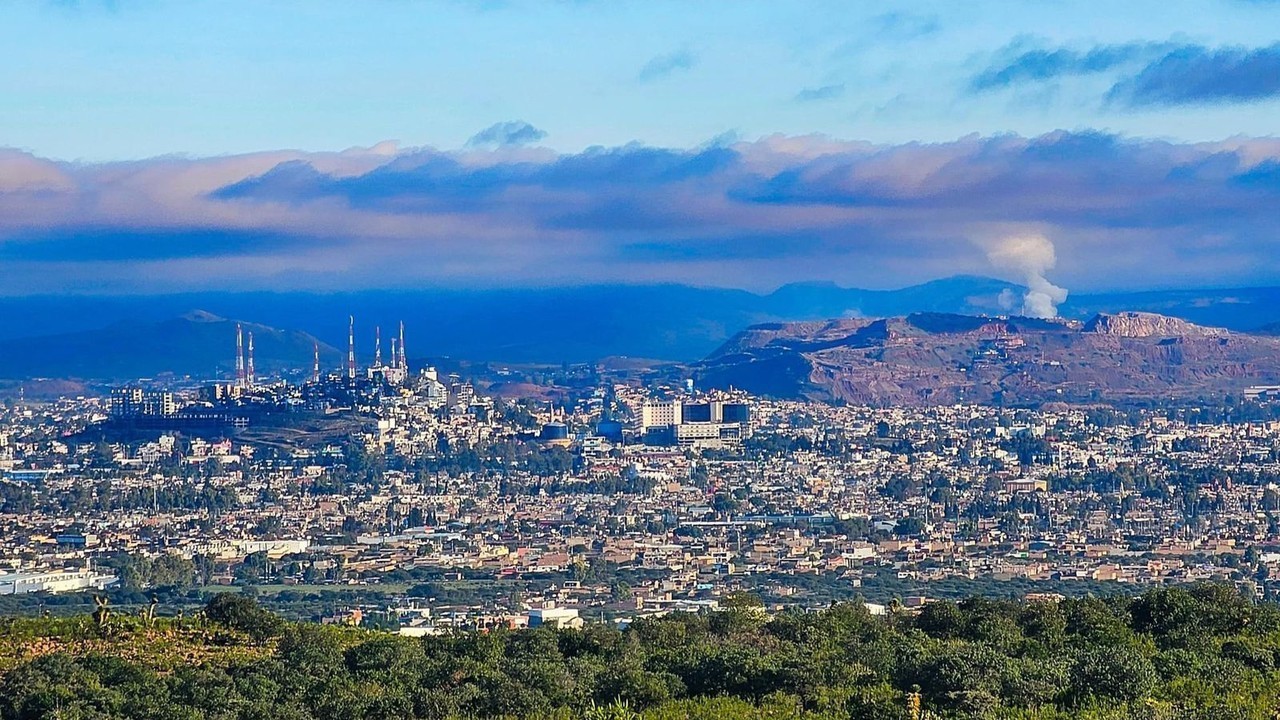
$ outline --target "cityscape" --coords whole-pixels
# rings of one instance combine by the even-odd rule
[[[0,720],[1278,720],[1280,707],[1280,3],[1264,0],[1015,2],[451,0],[447,2],[19,0],[0,17],[0,452]]]
[[[384,363],[377,329],[371,364],[358,365],[353,318],[345,368],[324,370],[317,361],[302,383],[255,374],[252,336],[235,329],[235,379],[180,389],[115,388],[108,396],[8,405],[0,438],[6,564],[0,594],[40,597],[46,592],[150,587],[144,567],[181,568],[181,587],[251,587],[306,620],[339,622],[376,615],[385,626],[409,635],[463,628],[536,626],[549,608],[570,624],[601,617],[618,624],[671,611],[713,608],[741,591],[758,595],[771,609],[814,608],[857,599],[879,614],[892,602],[922,603],[969,594],[1069,596],[1091,593],[1136,593],[1154,585],[1230,582],[1258,599],[1273,597],[1271,577],[1280,562],[1280,410],[1265,387],[1220,406],[1117,410],[1109,407],[863,407],[754,397],[736,390],[699,390],[694,381],[635,383],[592,367],[562,368],[568,393],[561,404],[490,398],[461,376],[409,366],[403,325]],[[179,594],[171,602],[197,606],[200,597]]]

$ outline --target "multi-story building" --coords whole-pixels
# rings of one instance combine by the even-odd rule
[[[127,387],[114,389],[111,394],[109,409],[112,416],[117,417],[146,416],[164,416],[176,414],[178,410],[177,400],[172,392],[162,391],[149,392],[137,387]]]
[[[683,421],[683,403],[677,399],[668,401],[653,401],[647,402],[642,406],[641,419],[641,430],[646,433],[652,428],[665,428],[680,425]]]

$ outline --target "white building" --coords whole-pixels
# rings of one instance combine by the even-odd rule
[[[53,593],[78,591],[90,589],[101,590],[116,583],[117,576],[101,574],[88,570],[67,571],[56,571],[20,573],[0,573],[0,595],[10,595],[43,592]]]
[[[583,621],[577,609],[556,607],[553,602],[547,602],[543,607],[531,609],[528,614],[528,627],[533,628],[544,625],[563,628],[579,628],[583,626]]]
[[[249,555],[261,552],[274,559],[288,555],[305,553],[310,546],[310,540],[215,540],[191,546],[185,551],[191,555],[206,555],[221,559],[243,558]]]
[[[681,425],[683,417],[683,404],[680,400],[664,401],[651,401],[643,404],[641,416],[642,430],[646,431],[654,427],[667,427]]]

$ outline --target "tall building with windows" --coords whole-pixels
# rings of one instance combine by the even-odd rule
[[[172,392],[164,391],[146,391],[137,387],[114,388],[109,403],[109,412],[114,417],[155,416],[166,416],[176,414],[179,408],[176,398]]]
[[[112,416],[119,417],[126,417],[140,413],[143,401],[144,391],[138,387],[113,388],[109,404],[109,411]]]
[[[653,401],[647,402],[642,406],[641,419],[641,430],[646,433],[652,428],[661,428],[675,426],[681,424],[683,420],[683,404],[679,399],[669,401]]]

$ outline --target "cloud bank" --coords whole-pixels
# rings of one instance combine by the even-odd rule
[[[972,92],[982,92],[1072,77],[1109,74],[1115,77],[1105,99],[1109,104],[1133,108],[1234,104],[1260,101],[1280,97],[1280,43],[1260,48],[1232,47],[1213,48],[1194,44],[1136,42],[1132,43],[1098,46],[1085,50],[1069,48],[1006,50],[1000,59],[975,75],[970,82]]]
[[[1118,83],[1112,90],[1109,97],[1134,106],[1167,106],[1250,102],[1280,97],[1280,43],[1264,48],[1250,49],[1237,47],[1212,49],[1200,46],[1188,46],[1175,49],[1149,64],[1134,76]]]
[[[381,145],[329,153],[283,151],[210,158],[164,157],[134,162],[87,164],[53,161],[10,149],[0,153],[0,292],[160,292],[201,288],[286,289],[665,282],[767,289],[792,280],[825,280],[870,287],[897,286],[960,273],[993,274],[1023,283],[1042,278],[1055,260],[1054,282],[1080,289],[1280,283],[1280,235],[1273,220],[1280,201],[1280,140],[1241,138],[1196,145],[1127,139],[1104,134],[1059,132],[1037,137],[973,136],[938,144],[875,145],[816,136],[776,136],[683,149],[629,145],[566,153],[502,143],[459,151]],[[992,238],[1052,237],[1050,262],[1015,264],[990,253]],[[1032,287],[1046,297],[1024,298],[1024,305],[1045,315],[1057,300],[1056,285]]]

